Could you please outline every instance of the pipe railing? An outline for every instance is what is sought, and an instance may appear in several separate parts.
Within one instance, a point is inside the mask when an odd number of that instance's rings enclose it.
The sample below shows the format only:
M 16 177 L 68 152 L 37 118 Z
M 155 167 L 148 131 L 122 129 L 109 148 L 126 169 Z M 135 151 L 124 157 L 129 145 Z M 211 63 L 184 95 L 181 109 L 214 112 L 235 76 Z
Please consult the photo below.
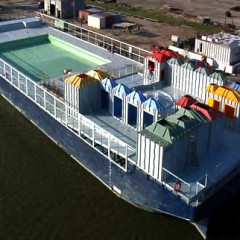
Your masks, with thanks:
M 127 43 L 118 40 L 107 36 L 82 27 L 76 25 L 72 23 L 61 20 L 64 24 L 64 28 L 58 28 L 55 25 L 55 20 L 59 21 L 60 20 L 52 16 L 50 16 L 40 12 L 36 12 L 36 14 L 42 21 L 43 22 L 49 25 L 54 28 L 57 28 L 57 29 L 68 33 L 76 37 L 95 45 L 101 47 L 108 49 L 108 50 L 120 55 L 128 58 L 142 64 L 144 63 L 144 59 L 147 55 L 151 54 L 151 52 L 146 50 Z
M 162 174 L 163 172 L 162 181 L 163 183 L 172 190 L 177 190 L 173 188 L 175 188 L 177 181 L 180 185 L 180 187 L 179 191 L 175 191 L 179 194 L 182 195 L 187 198 L 190 203 L 191 201 L 191 199 L 200 193 L 203 189 L 207 187 L 207 181 L 208 177 L 207 174 L 206 174 L 198 179 L 197 181 L 193 183 L 189 183 L 185 181 L 165 168 L 162 168 Z M 202 183 L 202 180 L 204 180 L 204 183 Z
M 135 152 L 135 149 L 128 145 L 124 142 L 102 128 L 87 118 L 70 107 L 63 101 L 59 99 L 50 92 L 49 92 L 44 88 L 10 65 L 6 62 L 0 58 L 0 76 L 27 97 L 62 124 L 74 133 L 80 137 L 87 143 L 91 145 L 99 152 L 105 156 L 103 152 L 98 149 L 95 145 L 100 145 L 108 150 L 108 154 L 107 155 L 110 160 L 124 171 L 127 171 L 127 166 L 128 162 L 135 163 L 128 157 Z M 121 164 L 116 163 L 115 159 L 111 157 L 113 154 L 117 154 L 124 159 L 124 164 L 120 165 Z M 99 141 L 99 137 L 103 139 L 103 141 Z M 85 139 L 87 135 L 87 140 Z

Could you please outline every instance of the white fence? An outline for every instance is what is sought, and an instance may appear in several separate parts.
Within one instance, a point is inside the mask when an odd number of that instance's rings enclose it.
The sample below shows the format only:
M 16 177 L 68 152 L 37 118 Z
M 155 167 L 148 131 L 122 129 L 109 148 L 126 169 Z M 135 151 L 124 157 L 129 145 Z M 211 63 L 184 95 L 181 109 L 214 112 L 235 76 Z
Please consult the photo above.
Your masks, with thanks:
M 115 53 L 131 59 L 139 63 L 144 63 L 144 57 L 148 55 L 152 52 L 137 47 L 107 36 L 87 29 L 68 22 L 64 21 L 64 28 L 57 28 L 60 30 L 68 33 L 76 37 L 93 44 L 104 48 L 110 51 L 114 51 Z M 36 14 L 42 21 L 43 22 L 56 29 L 55 25 L 55 21 L 60 19 L 57 19 L 57 18 L 38 12 Z
M 122 170 L 127 171 L 128 162 L 135 163 L 130 156 L 135 156 L 135 149 L 125 143 L 91 121 L 79 113 L 75 112 L 62 101 L 56 97 L 53 93 L 48 92 L 44 87 L 40 86 L 29 78 L 7 63 L 4 60 L 0 59 L 0 76 L 23 94 L 30 99 L 45 111 L 58 121 L 65 126 L 71 131 L 80 137 L 88 144 L 95 148 L 99 152 L 108 158 L 112 162 L 122 169 Z

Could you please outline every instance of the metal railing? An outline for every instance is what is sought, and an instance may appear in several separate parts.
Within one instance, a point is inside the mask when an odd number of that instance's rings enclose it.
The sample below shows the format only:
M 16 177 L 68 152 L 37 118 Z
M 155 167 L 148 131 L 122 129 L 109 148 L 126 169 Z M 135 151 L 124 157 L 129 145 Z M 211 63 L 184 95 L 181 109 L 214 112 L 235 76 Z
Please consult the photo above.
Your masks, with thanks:
M 139 63 L 143 64 L 145 56 L 146 56 L 152 53 L 151 52 L 135 46 L 104 35 L 87 29 L 65 21 L 63 21 L 64 25 L 64 28 L 57 28 L 55 25 L 55 21 L 60 19 L 56 18 L 45 14 L 40 12 L 36 12 L 36 14 L 42 21 L 52 27 L 62 31 L 70 34 L 80 39 L 88 42 L 97 46 L 101 47 L 120 55 L 128 58 Z
M 164 168 L 163 167 L 162 176 L 162 181 L 166 186 L 172 190 L 177 190 L 173 188 L 175 188 L 177 181 L 180 185 L 180 189 L 176 192 L 184 198 L 190 203 L 194 198 L 197 195 L 205 188 L 207 187 L 208 176 L 206 174 L 198 179 L 197 181 L 193 183 L 189 183 L 185 181 L 179 177 L 168 170 Z
M 43 87 L 39 85 L 19 71 L 4 61 L 5 60 L 0 59 L 0 76 L 19 91 L 45 111 L 75 134 L 80 137 L 88 144 L 92 146 L 96 150 L 106 157 L 112 162 L 122 169 L 122 170 L 127 171 L 128 162 L 135 164 L 133 160 L 131 160 L 130 156 L 134 155 L 136 150 L 124 142 L 102 128 L 97 125 L 92 121 L 70 107 L 63 101 L 58 98 L 48 91 Z

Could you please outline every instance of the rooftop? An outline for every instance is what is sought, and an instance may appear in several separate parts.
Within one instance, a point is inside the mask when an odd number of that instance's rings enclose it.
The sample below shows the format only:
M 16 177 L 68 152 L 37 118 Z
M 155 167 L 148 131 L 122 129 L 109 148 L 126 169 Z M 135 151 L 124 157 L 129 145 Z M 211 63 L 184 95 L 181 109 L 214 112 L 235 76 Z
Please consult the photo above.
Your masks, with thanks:
M 154 139 L 159 142 L 164 146 L 171 144 L 177 139 L 196 128 L 203 124 L 207 122 L 206 118 L 200 113 L 197 110 L 189 108 L 182 108 L 179 110 L 174 114 L 166 118 L 163 118 L 154 123 L 148 127 L 141 131 L 142 134 Z
M 219 33 L 218 33 L 206 36 L 202 36 L 202 40 L 206 40 L 207 41 L 221 44 L 233 47 L 238 46 L 240 45 L 240 37 L 235 35 L 234 35 L 227 33 L 221 32 Z

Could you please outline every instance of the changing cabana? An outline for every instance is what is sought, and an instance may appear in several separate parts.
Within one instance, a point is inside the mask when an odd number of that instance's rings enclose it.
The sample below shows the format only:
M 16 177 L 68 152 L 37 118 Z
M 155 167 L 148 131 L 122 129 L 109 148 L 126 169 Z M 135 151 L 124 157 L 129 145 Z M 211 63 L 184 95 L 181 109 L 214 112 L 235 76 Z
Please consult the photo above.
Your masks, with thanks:
M 96 79 L 89 76 L 85 74 L 77 74 L 69 77 L 65 79 L 65 100 L 69 108 L 69 115 L 71 111 L 71 109 L 75 111 L 75 112 L 79 112 L 85 114 L 90 114 L 94 111 L 99 109 L 101 106 L 101 89 L 99 80 Z
M 127 95 L 131 92 L 129 88 L 122 84 L 118 84 L 113 90 L 113 116 L 119 119 L 124 121 L 125 119 L 126 98 Z
M 105 78 L 105 79 L 101 81 L 101 87 L 102 85 L 101 94 L 101 102 L 102 108 L 108 110 L 108 112 L 112 113 L 113 111 L 113 90 L 117 85 L 115 81 L 109 78 Z
M 146 101 L 146 97 L 144 96 L 142 92 L 134 90 L 133 92 L 128 95 L 127 94 L 126 111 L 125 122 L 129 125 L 139 130 L 141 129 L 141 119 L 140 115 L 141 111 L 142 103 Z
M 240 92 L 230 87 L 224 86 L 220 86 L 216 84 L 209 84 L 207 88 L 206 87 L 207 98 L 206 100 L 207 104 L 217 110 L 225 113 L 228 120 L 227 122 L 227 126 L 233 129 L 235 129 L 240 130 Z
M 141 129 L 143 129 L 148 126 L 152 124 L 152 123 L 157 121 L 158 117 L 160 114 L 160 112 L 164 110 L 164 108 L 160 103 L 160 102 L 152 98 L 148 98 L 142 105 L 141 112 Z
M 234 82 L 230 84 L 230 87 L 234 89 L 239 92 L 240 92 L 240 82 Z

